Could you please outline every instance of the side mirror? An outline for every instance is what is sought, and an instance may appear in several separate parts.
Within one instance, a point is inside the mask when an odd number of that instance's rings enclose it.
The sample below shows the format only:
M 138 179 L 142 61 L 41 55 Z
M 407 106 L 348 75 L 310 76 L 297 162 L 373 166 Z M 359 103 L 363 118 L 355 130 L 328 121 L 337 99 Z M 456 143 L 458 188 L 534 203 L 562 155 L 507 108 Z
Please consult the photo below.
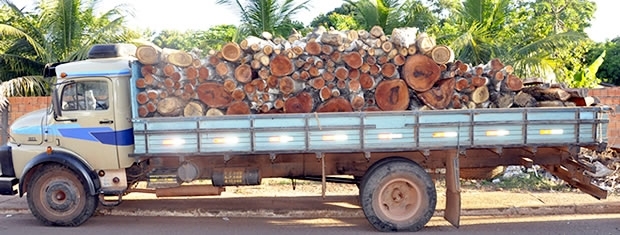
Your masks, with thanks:
M 54 119 L 56 119 L 60 116 L 62 116 L 62 111 L 59 99 L 58 89 L 56 88 L 54 88 L 52 94 L 52 103 L 54 115 Z

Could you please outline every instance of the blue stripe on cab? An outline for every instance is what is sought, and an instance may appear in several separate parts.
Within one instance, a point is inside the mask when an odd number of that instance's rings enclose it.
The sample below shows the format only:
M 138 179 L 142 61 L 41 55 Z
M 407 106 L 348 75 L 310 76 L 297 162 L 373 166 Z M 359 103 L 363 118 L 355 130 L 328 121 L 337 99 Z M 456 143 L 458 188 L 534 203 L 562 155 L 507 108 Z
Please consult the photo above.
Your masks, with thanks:
M 102 144 L 113 145 L 126 146 L 134 144 L 133 129 L 129 129 L 120 131 L 115 131 L 111 128 L 107 127 L 97 127 L 93 128 L 59 128 L 58 131 L 63 137 L 71 138 L 89 141 L 97 142 L 101 142 Z

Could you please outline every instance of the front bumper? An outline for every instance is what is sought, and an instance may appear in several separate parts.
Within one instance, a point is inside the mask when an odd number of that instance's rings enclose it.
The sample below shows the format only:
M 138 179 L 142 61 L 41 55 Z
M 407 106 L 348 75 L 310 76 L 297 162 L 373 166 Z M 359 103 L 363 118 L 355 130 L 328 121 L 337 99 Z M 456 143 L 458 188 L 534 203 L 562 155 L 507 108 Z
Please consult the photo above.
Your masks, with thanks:
M 14 189 L 14 186 L 18 184 L 19 180 L 16 177 L 13 163 L 11 147 L 6 145 L 0 147 L 0 195 L 13 195 L 17 194 L 17 190 Z

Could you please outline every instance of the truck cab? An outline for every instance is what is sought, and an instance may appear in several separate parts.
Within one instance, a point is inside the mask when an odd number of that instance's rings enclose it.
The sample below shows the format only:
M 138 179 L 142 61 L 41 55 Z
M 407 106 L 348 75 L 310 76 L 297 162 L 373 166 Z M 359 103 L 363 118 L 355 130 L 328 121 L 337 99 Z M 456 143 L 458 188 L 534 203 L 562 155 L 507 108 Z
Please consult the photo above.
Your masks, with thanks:
M 16 120 L 11 126 L 10 132 L 11 140 L 0 152 L 0 163 L 2 170 L 0 193 L 7 195 L 18 194 L 22 196 L 33 188 L 42 178 L 53 178 L 41 183 L 46 187 L 59 189 L 36 191 L 41 199 L 38 204 L 51 207 L 69 207 L 74 204 L 82 204 L 86 201 L 67 196 L 74 192 L 84 190 L 89 197 L 95 197 L 103 192 L 121 190 L 126 187 L 125 173 L 124 169 L 133 163 L 130 158 L 118 156 L 128 156 L 133 150 L 133 136 L 129 92 L 130 64 L 135 46 L 127 44 L 97 45 L 90 51 L 88 60 L 60 64 L 47 69 L 49 74 L 55 75 L 56 85 L 53 92 L 52 103 L 48 108 L 29 113 Z M 56 172 L 72 173 L 74 177 L 54 178 Z M 35 216 L 48 217 L 45 210 L 40 210 Z M 100 169 L 109 169 L 105 175 L 97 175 Z M 54 215 L 60 217 L 64 215 L 73 216 L 69 211 Z M 96 199 L 90 199 L 91 208 L 97 206 Z M 111 177 L 121 179 L 116 183 L 112 183 Z M 34 192 L 27 195 L 31 199 Z M 58 222 L 61 226 L 67 222 Z M 81 221 L 70 221 L 75 224 Z

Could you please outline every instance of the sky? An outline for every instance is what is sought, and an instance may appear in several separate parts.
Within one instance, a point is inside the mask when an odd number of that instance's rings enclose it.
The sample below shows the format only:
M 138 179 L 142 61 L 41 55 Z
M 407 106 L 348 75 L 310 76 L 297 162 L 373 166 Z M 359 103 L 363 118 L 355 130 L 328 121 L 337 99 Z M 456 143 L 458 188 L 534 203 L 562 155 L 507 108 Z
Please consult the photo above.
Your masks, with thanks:
M 157 31 L 164 29 L 175 29 L 183 31 L 190 29 L 207 29 L 214 25 L 225 24 L 239 25 L 239 17 L 237 13 L 229 7 L 215 4 L 216 0 L 184 0 L 168 1 L 164 2 L 160 0 L 101 0 L 102 4 L 99 6 L 103 9 L 109 9 L 114 6 L 122 4 L 127 4 L 133 9 L 134 17 L 128 21 L 128 26 L 137 29 L 144 29 L 148 28 Z M 585 30 L 594 41 L 600 42 L 620 36 L 620 27 L 617 25 L 620 19 L 618 12 L 620 8 L 620 1 L 616 0 L 594 0 L 598 6 L 592 22 L 592 26 Z M 300 12 L 294 19 L 306 24 L 310 23 L 312 19 L 322 13 L 328 12 L 341 5 L 345 1 L 341 0 L 312 0 L 308 6 L 309 10 Z M 33 0 L 12 0 L 18 7 L 23 6 L 32 6 Z M 296 2 L 303 2 L 300 0 L 296 0 Z

